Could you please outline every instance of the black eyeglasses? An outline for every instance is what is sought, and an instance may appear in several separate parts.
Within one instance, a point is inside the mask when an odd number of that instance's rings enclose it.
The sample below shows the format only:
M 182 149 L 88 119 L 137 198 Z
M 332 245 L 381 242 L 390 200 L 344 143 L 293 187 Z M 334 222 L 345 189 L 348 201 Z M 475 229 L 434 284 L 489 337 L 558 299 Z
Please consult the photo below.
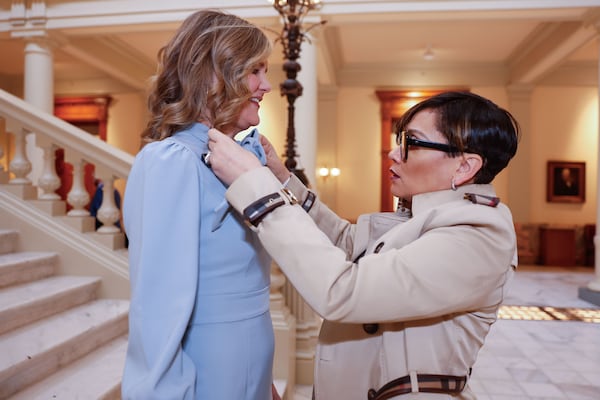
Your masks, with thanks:
M 408 156 L 409 146 L 414 146 L 428 148 L 449 153 L 456 153 L 460 151 L 454 146 L 447 144 L 425 141 L 414 138 L 409 136 L 410 131 L 402 131 L 397 134 L 396 139 L 396 143 L 400 148 L 402 161 L 407 161 Z

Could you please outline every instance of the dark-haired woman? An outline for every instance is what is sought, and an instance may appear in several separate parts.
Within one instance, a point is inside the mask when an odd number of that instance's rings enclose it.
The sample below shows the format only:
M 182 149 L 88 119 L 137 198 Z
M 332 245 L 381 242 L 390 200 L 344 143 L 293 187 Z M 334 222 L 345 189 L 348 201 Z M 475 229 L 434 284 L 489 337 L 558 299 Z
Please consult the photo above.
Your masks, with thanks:
M 510 210 L 497 198 L 491 182 L 516 153 L 519 133 L 517 123 L 510 113 L 484 98 L 468 92 L 447 92 L 422 101 L 405 113 L 396 127 L 397 147 L 390 152 L 391 193 L 404 200 L 396 213 L 380 213 L 361 216 L 355 225 L 341 219 L 328 209 L 273 156 L 269 157 L 268 168 L 261 166 L 254 155 L 235 148 L 230 139 L 215 130 L 209 131 L 212 169 L 229 187 L 226 196 L 230 203 L 254 228 L 263 244 L 305 300 L 324 318 L 316 356 L 315 395 L 316 400 L 457 399 L 475 398 L 467 384 L 471 369 L 493 323 L 517 264 L 515 231 Z M 263 140 L 268 154 L 274 154 L 268 142 Z

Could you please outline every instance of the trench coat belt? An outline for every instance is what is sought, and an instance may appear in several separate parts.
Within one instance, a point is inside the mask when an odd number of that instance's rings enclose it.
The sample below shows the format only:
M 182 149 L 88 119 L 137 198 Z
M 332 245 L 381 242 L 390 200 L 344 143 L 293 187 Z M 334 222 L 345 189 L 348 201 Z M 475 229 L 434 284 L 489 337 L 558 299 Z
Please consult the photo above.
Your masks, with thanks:
M 457 376 L 433 374 L 417 374 L 418 388 L 418 392 L 436 393 L 456 395 L 460 393 L 466 385 L 467 380 L 467 376 Z M 385 400 L 400 395 L 412 392 L 412 388 L 410 375 L 393 380 L 387 383 L 378 390 L 372 389 L 368 391 L 368 400 Z

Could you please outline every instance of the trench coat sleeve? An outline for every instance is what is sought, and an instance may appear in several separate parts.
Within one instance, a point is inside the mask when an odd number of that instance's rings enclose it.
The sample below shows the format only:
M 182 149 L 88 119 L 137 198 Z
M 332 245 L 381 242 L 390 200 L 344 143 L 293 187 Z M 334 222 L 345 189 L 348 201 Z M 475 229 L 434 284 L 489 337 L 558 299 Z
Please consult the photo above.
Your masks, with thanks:
M 182 350 L 182 342 L 194 305 L 198 275 L 200 190 L 198 176 L 197 156 L 180 145 L 163 141 L 143 151 L 134 165 L 126 187 L 124 207 L 124 220 L 129 239 L 130 270 L 132 290 L 129 321 L 129 343 L 122 387 L 123 399 L 172 399 L 194 399 L 196 370 L 192 361 Z
M 320 284 L 302 283 L 300 278 L 306 274 L 320 279 L 333 265 L 339 271 L 342 279 L 353 279 L 356 273 L 351 262 L 346 261 L 347 257 L 346 252 L 335 246 L 325 233 L 320 230 L 312 219 L 299 204 L 280 207 L 268 214 L 254 231 L 258 232 L 259 239 L 276 262 L 285 264 L 280 266 L 284 272 L 315 311 L 324 317 L 329 315 L 328 308 L 338 309 L 350 300 L 347 284 L 342 284 L 332 287 L 323 280 Z M 281 185 L 267 167 L 249 170 L 233 182 L 226 193 L 227 200 L 240 213 L 253 202 L 264 196 L 281 190 Z M 272 234 L 277 235 L 276 231 L 281 229 L 281 240 L 273 238 Z M 307 254 L 315 252 L 314 257 L 306 258 Z M 284 219 L 273 218 L 276 214 Z M 344 293 L 340 292 L 339 288 L 344 288 Z M 280 258 L 285 252 L 289 255 Z M 324 296 L 328 300 L 323 302 Z M 277 249 L 278 245 L 284 248 Z
M 355 248 L 355 243 L 354 239 L 356 230 L 356 226 L 347 220 L 341 218 L 330 209 L 316 197 L 314 205 L 310 209 L 308 213 L 318 226 L 329 238 L 333 244 L 345 251 L 348 257 L 357 252 Z M 309 189 L 294 175 L 292 175 L 286 187 L 291 190 L 298 199 L 302 205 L 309 194 Z
M 504 206 L 497 208 L 473 205 L 466 201 L 454 202 L 458 209 L 445 213 L 426 214 L 425 220 L 402 224 L 381 237 L 382 247 L 379 253 L 366 255 L 357 263 L 350 262 L 343 252 L 336 248 L 298 205 L 279 207 L 265 217 L 256 230 L 261 241 L 290 281 L 313 309 L 324 318 L 333 321 L 357 323 L 402 321 L 437 317 L 451 313 L 475 310 L 485 306 L 494 307 L 499 300 L 490 298 L 489 293 L 501 290 L 508 276 L 516 245 L 510 212 Z M 276 179 L 267 171 L 256 169 L 244 174 L 231 185 L 226 195 L 231 204 L 239 211 L 263 195 L 277 190 Z

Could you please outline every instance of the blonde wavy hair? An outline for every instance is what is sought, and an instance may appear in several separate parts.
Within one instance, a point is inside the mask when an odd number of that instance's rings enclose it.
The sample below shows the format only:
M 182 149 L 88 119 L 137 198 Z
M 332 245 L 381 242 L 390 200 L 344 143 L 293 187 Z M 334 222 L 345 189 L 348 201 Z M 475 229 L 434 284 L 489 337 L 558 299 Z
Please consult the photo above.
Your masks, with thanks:
M 158 73 L 152 78 L 148 103 L 148 107 L 151 115 L 147 126 L 142 135 L 142 146 L 147 143 L 164 139 L 198 121 L 202 121 L 212 127 L 225 131 L 234 125 L 244 106 L 251 96 L 247 83 L 247 76 L 256 68 L 267 61 L 272 49 L 272 43 L 259 28 L 239 17 L 214 10 L 202 10 L 188 16 L 172 38 L 158 53 Z

